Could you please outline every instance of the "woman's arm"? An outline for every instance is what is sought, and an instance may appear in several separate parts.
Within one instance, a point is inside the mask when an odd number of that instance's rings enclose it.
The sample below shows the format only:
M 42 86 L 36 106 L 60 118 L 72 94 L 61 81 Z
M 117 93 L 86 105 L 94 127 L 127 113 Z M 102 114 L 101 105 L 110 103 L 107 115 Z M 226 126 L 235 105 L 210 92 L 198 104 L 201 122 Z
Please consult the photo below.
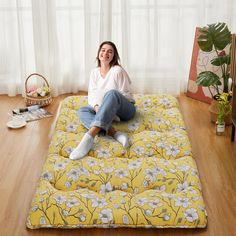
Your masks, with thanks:
M 118 91 L 128 99 L 131 101 L 135 101 L 134 100 L 131 87 L 131 81 L 127 72 L 121 67 L 119 69 L 118 67 L 116 78 L 116 83 L 118 87 Z

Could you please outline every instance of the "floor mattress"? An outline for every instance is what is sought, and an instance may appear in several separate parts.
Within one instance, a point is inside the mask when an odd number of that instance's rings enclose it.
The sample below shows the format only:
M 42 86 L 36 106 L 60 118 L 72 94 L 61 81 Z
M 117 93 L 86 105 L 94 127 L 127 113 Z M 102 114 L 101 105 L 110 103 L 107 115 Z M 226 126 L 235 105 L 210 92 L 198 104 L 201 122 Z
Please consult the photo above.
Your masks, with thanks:
M 201 228 L 206 227 L 207 219 L 197 167 L 192 155 L 190 144 L 176 98 L 169 95 L 135 95 L 137 112 L 134 118 L 128 122 L 122 122 L 114 123 L 115 129 L 129 133 L 130 148 L 126 150 L 117 142 L 109 136 L 96 137 L 92 150 L 81 160 L 70 160 L 68 157 L 72 150 L 78 145 L 86 130 L 79 121 L 76 112 L 81 106 L 87 105 L 87 96 L 72 96 L 67 98 L 62 102 L 54 133 L 49 147 L 48 154 L 30 210 L 27 220 L 27 227 L 32 229 L 39 228 L 68 228 L 91 227 L 125 227 L 188 228 Z

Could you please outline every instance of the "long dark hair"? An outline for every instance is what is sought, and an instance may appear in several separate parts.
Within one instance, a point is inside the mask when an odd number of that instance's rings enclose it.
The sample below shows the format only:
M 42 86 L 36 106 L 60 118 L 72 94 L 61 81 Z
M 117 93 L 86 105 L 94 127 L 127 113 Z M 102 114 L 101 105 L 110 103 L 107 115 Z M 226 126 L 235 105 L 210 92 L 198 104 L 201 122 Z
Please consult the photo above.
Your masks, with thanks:
M 111 60 L 110 65 L 111 67 L 116 65 L 120 65 L 119 62 L 120 59 L 118 51 L 114 43 L 110 41 L 104 41 L 104 43 L 103 41 L 99 47 L 97 54 L 96 61 L 97 59 L 97 66 L 100 67 L 101 65 L 101 63 L 99 59 L 99 54 L 101 50 L 103 45 L 106 44 L 110 45 L 110 47 L 111 45 L 114 51 L 114 55 L 112 61 Z

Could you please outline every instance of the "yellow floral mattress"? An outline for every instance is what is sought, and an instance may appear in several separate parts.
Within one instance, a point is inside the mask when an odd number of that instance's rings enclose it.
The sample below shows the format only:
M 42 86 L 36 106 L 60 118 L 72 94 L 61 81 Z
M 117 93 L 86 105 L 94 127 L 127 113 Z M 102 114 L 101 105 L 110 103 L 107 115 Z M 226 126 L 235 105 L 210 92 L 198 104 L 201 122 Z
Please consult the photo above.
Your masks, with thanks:
M 96 137 L 94 147 L 83 160 L 70 160 L 68 157 L 71 151 L 77 146 L 86 130 L 81 124 L 77 116 L 76 112 L 79 107 L 87 105 L 87 96 L 72 96 L 65 99 L 62 103 L 56 126 L 49 149 L 48 154 L 36 192 L 32 202 L 26 226 L 31 229 L 43 228 L 116 227 L 199 228 L 206 227 L 207 221 L 206 212 L 201 190 L 201 186 L 195 161 L 192 156 L 191 148 L 176 98 L 168 95 L 135 95 L 137 110 L 136 117 L 128 122 L 113 123 L 117 130 L 128 132 L 131 146 L 127 151 L 120 144 L 110 137 Z

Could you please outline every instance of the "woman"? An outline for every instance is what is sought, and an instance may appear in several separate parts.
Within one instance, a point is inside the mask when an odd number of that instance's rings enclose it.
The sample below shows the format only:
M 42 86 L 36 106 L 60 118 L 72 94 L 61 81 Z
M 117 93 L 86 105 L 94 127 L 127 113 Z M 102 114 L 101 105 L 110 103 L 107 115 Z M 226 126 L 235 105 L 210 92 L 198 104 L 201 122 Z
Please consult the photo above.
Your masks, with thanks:
M 119 55 L 115 44 L 109 41 L 105 41 L 100 46 L 97 54 L 97 58 L 98 67 L 91 71 L 88 93 L 88 102 L 89 106 L 85 107 L 81 107 L 78 111 L 78 115 L 82 123 L 88 130 L 88 131 L 83 137 L 79 145 L 74 149 L 70 155 L 70 159 L 81 159 L 89 152 L 93 145 L 94 139 L 95 136 L 100 133 L 110 135 L 126 148 L 129 146 L 127 134 L 115 130 L 112 126 L 113 119 L 119 119 L 123 121 L 128 121 L 134 117 L 136 110 L 134 104 L 135 102 L 130 88 L 131 82 L 129 77 L 125 70 L 119 65 Z

